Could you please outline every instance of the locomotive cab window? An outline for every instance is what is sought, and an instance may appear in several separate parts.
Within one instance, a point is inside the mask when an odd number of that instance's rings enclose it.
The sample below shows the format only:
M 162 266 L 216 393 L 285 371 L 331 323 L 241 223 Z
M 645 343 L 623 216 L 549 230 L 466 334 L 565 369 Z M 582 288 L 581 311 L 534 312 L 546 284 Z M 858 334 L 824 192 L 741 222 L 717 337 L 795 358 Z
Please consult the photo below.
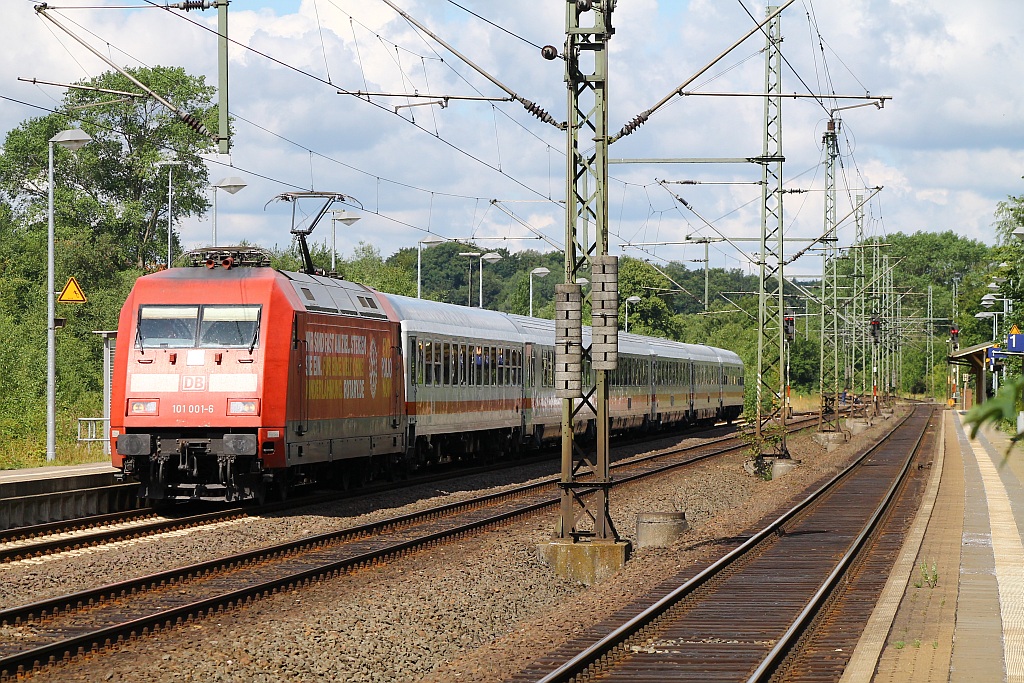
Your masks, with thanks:
M 243 348 L 257 345 L 261 305 L 216 305 L 194 306 L 148 305 L 140 307 L 135 344 L 136 348 Z
M 259 324 L 260 306 L 202 306 L 199 339 L 199 348 L 214 348 L 247 347 L 256 345 Z

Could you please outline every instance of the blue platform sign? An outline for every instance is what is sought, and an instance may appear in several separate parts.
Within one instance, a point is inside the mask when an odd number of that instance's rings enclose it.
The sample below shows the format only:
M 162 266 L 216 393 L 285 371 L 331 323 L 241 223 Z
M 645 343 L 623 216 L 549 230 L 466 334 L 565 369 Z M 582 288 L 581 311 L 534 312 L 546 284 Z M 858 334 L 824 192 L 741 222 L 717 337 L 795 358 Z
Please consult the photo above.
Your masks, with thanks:
M 1024 353 L 1024 334 L 1016 333 L 1017 334 L 1012 333 L 1007 335 L 1007 342 L 1006 351 L 1010 353 Z

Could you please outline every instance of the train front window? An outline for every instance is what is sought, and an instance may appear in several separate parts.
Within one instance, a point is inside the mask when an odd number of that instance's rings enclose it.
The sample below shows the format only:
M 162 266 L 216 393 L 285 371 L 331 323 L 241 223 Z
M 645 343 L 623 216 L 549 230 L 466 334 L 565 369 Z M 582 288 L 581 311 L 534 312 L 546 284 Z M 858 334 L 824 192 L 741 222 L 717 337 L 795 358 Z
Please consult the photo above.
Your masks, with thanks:
M 135 346 L 139 348 L 190 348 L 194 346 L 199 312 L 199 306 L 157 306 L 140 306 Z
M 251 348 L 257 346 L 261 305 L 206 305 L 202 306 L 148 305 L 140 307 L 137 333 L 135 342 L 136 348 Z
M 202 307 L 202 316 L 198 347 L 203 348 L 216 348 L 247 347 L 256 346 L 261 306 L 255 305 L 244 305 L 222 306 L 207 305 Z

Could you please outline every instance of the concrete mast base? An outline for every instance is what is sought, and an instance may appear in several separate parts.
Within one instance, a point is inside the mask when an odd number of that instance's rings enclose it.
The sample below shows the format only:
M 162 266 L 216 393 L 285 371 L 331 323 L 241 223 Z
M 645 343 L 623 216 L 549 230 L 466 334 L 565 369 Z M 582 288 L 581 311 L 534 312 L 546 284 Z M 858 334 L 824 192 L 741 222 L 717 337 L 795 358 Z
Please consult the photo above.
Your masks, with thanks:
M 631 551 L 631 543 L 627 541 L 612 541 L 592 540 L 575 542 L 571 539 L 554 539 L 548 542 L 538 544 L 537 549 L 539 558 L 561 577 L 588 585 L 592 585 L 610 577 L 623 567 L 628 559 Z

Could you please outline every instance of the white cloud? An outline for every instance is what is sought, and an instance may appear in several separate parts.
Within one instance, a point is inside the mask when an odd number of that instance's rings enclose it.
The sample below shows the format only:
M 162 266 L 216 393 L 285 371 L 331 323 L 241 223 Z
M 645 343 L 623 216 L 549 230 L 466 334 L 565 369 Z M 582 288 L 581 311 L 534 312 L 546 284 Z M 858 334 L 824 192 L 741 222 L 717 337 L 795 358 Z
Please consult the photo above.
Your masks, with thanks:
M 500 90 L 380 3 L 351 0 L 289 2 L 269 1 L 232 4 L 231 36 L 296 68 L 287 68 L 236 46 L 231 49 L 231 108 L 238 118 L 231 169 L 211 167 L 211 179 L 244 174 L 250 187 L 220 201 L 219 234 L 272 245 L 288 243 L 288 210 L 265 202 L 293 186 L 344 192 L 358 198 L 368 210 L 338 241 L 343 253 L 362 240 L 377 244 L 384 254 L 416 243 L 424 229 L 455 237 L 473 234 L 506 238 L 531 234 L 489 203 L 497 198 L 553 240 L 562 241 L 564 218 L 560 206 L 540 200 L 564 194 L 565 134 L 537 120 L 516 103 L 462 102 L 393 109 L 413 101 L 374 98 L 374 104 L 336 93 L 337 88 L 504 97 Z M 885 108 L 843 111 L 840 207 L 868 184 L 887 188 L 871 205 L 872 224 L 889 231 L 953 229 L 991 244 L 991 211 L 1008 194 L 1021 194 L 1024 91 L 1011 85 L 1024 70 L 1019 26 L 1024 25 L 1024 3 L 874 0 L 858 4 L 815 3 L 812 26 L 796 6 L 784 15 L 785 56 L 811 90 L 892 95 Z M 613 131 L 667 94 L 753 25 L 739 6 L 705 0 L 677 3 L 644 1 L 618 4 L 612 37 L 609 124 Z M 728 235 L 755 236 L 760 230 L 757 164 L 613 165 L 610 222 L 618 240 L 680 241 L 690 233 L 714 234 L 656 183 L 655 179 L 700 180 L 702 184 L 675 187 L 697 212 Z M 516 92 L 538 103 L 560 121 L 565 120 L 564 62 L 543 60 L 534 44 L 564 46 L 563 7 L 555 3 L 467 3 L 469 7 L 512 32 L 514 37 L 438 0 L 399 3 Z M 675 99 L 636 131 L 612 145 L 612 157 L 746 157 L 761 154 L 762 99 L 689 97 Z M 216 41 L 214 35 L 162 10 L 62 10 L 96 36 L 88 38 L 122 63 L 133 63 L 121 50 L 146 64 L 178 64 L 216 84 Z M 70 83 L 108 68 L 46 25 L 26 3 L 9 8 L 2 31 L 18 56 L 0 64 L 3 95 L 51 107 L 62 91 L 17 83 L 17 75 Z M 787 189 L 811 191 L 785 196 L 787 234 L 795 238 L 819 234 L 822 222 L 821 134 L 828 112 L 812 100 L 785 101 L 783 115 Z M 704 92 L 758 93 L 763 87 L 763 37 L 754 36 L 693 84 Z M 0 100 L 0 126 L 7 131 L 37 111 Z M 209 241 L 209 218 L 179 226 L 188 246 Z M 657 253 L 680 258 L 698 258 L 693 246 L 663 247 Z M 782 90 L 803 93 L 805 88 L 786 65 Z M 212 11 L 186 15 L 211 29 L 217 24 Z M 493 243 L 512 248 L 548 248 L 540 241 Z M 764 17 L 763 3 L 744 2 L 756 18 Z M 827 64 L 825 69 L 814 27 L 820 30 Z

